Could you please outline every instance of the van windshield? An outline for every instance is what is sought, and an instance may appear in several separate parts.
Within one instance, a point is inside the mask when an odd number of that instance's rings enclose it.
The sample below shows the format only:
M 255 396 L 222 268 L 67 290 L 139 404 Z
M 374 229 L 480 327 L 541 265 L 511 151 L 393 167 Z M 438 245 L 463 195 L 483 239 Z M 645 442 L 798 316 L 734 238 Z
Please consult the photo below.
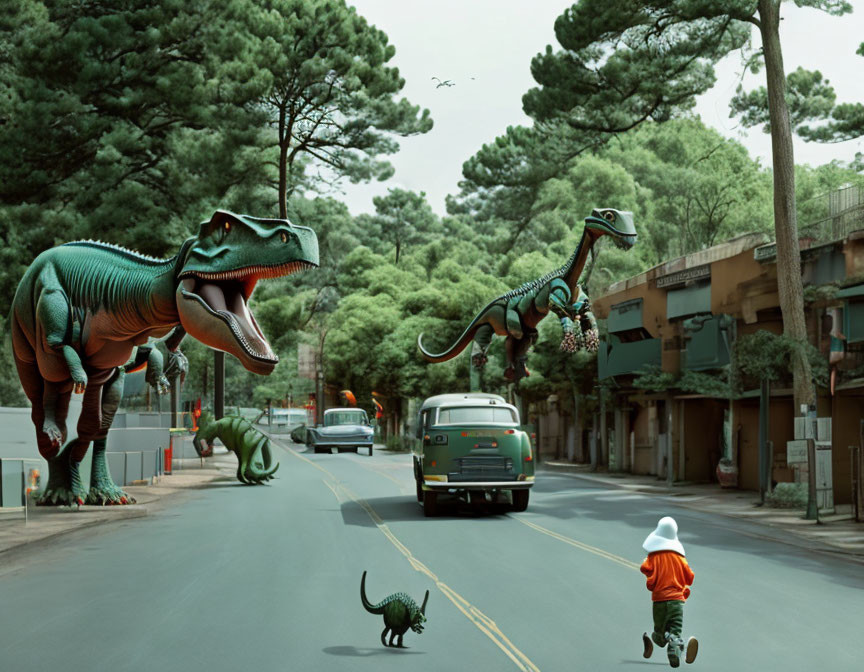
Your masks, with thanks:
M 473 407 L 453 407 L 440 409 L 438 419 L 438 425 L 446 425 L 470 423 L 518 424 L 515 415 L 511 409 L 491 406 L 475 406 Z

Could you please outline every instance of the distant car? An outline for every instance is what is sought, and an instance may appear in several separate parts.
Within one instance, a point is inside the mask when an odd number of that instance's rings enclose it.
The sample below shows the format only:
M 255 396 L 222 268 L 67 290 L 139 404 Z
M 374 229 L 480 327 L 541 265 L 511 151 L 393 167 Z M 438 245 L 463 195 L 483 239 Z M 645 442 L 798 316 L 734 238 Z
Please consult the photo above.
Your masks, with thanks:
M 241 417 L 247 420 L 251 423 L 259 422 L 260 418 L 266 415 L 266 412 L 258 408 L 246 407 L 229 407 L 226 411 L 226 415 L 232 415 Z
M 368 449 L 369 456 L 373 455 L 373 437 L 374 431 L 364 410 L 356 408 L 333 408 L 324 411 L 324 424 L 307 428 L 306 437 L 307 446 L 313 448 L 314 452 L 330 452 L 331 447 L 336 447 L 340 452 L 344 449 L 357 453 L 361 447 Z
M 262 415 L 258 424 L 267 425 L 273 433 L 286 434 L 290 434 L 299 428 L 304 427 L 307 423 L 307 412 L 301 408 L 270 408 L 272 419 L 268 420 L 266 414 Z
M 530 489 L 534 484 L 534 465 L 532 447 L 528 434 L 521 429 L 518 410 L 498 395 L 475 393 L 438 395 L 428 399 L 421 405 L 418 421 L 419 446 L 412 451 L 418 500 L 423 504 L 425 515 L 436 516 L 439 493 L 449 493 L 459 495 L 470 492 L 472 497 L 490 495 L 494 502 L 502 491 L 510 491 L 513 510 L 523 511 L 527 509 Z

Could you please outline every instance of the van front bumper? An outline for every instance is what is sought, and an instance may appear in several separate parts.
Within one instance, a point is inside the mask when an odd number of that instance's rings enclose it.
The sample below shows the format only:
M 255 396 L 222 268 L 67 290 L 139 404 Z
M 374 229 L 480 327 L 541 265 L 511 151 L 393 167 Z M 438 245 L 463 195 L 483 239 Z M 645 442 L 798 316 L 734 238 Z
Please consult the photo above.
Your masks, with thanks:
M 511 490 L 522 489 L 530 489 L 534 484 L 534 476 L 527 476 L 523 479 L 519 480 L 493 481 L 448 481 L 446 476 L 440 476 L 424 477 L 424 489 L 435 490 L 457 490 L 470 489 L 474 490 L 493 489 L 507 489 Z

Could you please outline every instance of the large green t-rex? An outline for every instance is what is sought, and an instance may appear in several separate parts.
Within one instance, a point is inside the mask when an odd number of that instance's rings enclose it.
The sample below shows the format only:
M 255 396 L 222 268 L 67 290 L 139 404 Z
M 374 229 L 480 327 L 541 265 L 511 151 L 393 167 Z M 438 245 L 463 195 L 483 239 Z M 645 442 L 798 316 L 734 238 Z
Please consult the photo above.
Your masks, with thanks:
M 561 319 L 566 340 L 561 344 L 566 350 L 579 346 L 596 347 L 596 329 L 587 296 L 577 284 L 593 244 L 602 236 L 610 236 L 618 247 L 628 249 L 634 245 L 637 235 L 634 227 L 632 213 L 609 209 L 595 209 L 585 220 L 585 227 L 580 242 L 568 261 L 563 266 L 494 299 L 480 311 L 455 343 L 445 351 L 438 354 L 430 353 L 422 345 L 422 333 L 418 338 L 418 348 L 425 359 L 433 363 L 447 361 L 459 355 L 472 340 L 476 344 L 472 358 L 475 364 L 481 366 L 485 361 L 485 354 L 495 334 L 506 336 L 505 346 L 507 362 L 505 377 L 516 382 L 528 374 L 525 364 L 527 353 L 537 336 L 537 325 L 551 310 Z M 577 336 L 574 326 L 577 322 L 582 328 Z M 587 339 L 581 334 L 589 332 Z
M 318 264 L 318 241 L 313 230 L 278 219 L 262 219 L 218 210 L 209 221 L 201 223 L 198 235 L 186 240 L 175 257 L 163 261 L 105 243 L 91 241 L 67 243 L 41 253 L 27 270 L 16 291 L 10 318 L 14 357 L 21 382 L 30 401 L 40 454 L 49 462 L 49 478 L 43 503 L 80 504 L 89 496 L 79 480 L 79 464 L 93 440 L 103 449 L 94 450 L 90 500 L 123 503 L 122 491 L 111 483 L 104 457 L 104 442 L 116 407 L 118 369 L 129 361 L 134 348 L 164 337 L 172 368 L 179 344 L 187 333 L 207 346 L 233 354 L 251 372 L 268 375 L 279 361 L 246 305 L 259 279 L 283 276 Z M 67 441 L 66 421 L 71 392 L 84 393 L 77 437 Z

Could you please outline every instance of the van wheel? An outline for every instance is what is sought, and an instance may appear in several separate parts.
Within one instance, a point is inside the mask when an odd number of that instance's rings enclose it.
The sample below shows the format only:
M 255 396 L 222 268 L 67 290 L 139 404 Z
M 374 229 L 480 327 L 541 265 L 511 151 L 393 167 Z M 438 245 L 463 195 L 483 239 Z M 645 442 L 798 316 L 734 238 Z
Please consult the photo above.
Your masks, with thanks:
M 433 491 L 423 491 L 423 500 L 424 515 L 427 517 L 433 517 L 437 515 L 438 511 L 438 493 Z
M 423 491 L 420 479 L 415 476 L 416 492 L 417 501 L 422 503 L 424 500 L 424 491 Z
M 517 512 L 524 512 L 527 508 L 529 500 L 529 489 L 522 489 L 520 490 L 512 490 L 513 510 Z

